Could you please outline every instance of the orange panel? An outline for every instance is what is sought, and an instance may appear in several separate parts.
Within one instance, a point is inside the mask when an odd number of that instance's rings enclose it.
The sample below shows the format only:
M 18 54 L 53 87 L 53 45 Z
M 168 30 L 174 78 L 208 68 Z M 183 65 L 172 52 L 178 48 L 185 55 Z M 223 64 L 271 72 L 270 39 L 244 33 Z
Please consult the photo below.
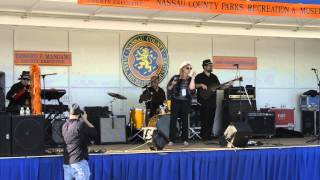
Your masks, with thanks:
M 239 69 L 248 70 L 257 70 L 257 58 L 255 57 L 238 57 L 220 56 L 214 56 L 213 59 L 214 62 L 213 67 L 216 69 L 236 69 L 235 63 L 239 65 Z
M 284 16 L 291 17 L 314 18 L 320 18 L 320 5 L 299 4 L 285 3 L 267 2 L 263 2 L 243 0 L 78 0 L 78 4 L 91 5 L 107 6 L 124 7 L 139 8 L 161 10 L 177 11 L 198 12 L 220 14 L 244 14 L 248 15 L 271 16 Z

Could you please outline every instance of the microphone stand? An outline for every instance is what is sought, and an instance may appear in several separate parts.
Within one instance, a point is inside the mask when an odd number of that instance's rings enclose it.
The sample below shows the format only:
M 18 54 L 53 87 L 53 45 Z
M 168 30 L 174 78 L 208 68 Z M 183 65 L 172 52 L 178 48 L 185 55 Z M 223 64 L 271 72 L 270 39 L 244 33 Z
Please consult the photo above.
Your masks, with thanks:
M 242 90 L 241 81 L 239 81 L 239 85 L 241 93 L 240 96 L 239 105 L 239 109 L 238 113 L 239 117 L 239 122 L 243 121 L 242 120 L 242 94 L 243 96 Z M 234 64 L 234 65 L 236 68 L 236 74 L 235 78 L 239 78 L 240 76 L 239 68 L 239 64 Z
M 314 125 L 319 127 L 317 127 L 318 134 L 315 135 L 315 138 L 311 139 L 312 140 L 307 141 L 307 143 L 311 143 L 317 141 L 317 144 L 319 144 L 320 140 L 320 133 L 319 135 L 320 131 L 319 132 L 320 124 L 320 81 L 319 74 L 318 70 L 313 68 L 313 69 L 310 70 L 314 71 L 315 75 L 317 79 L 318 93 L 318 106 L 319 107 L 315 108 L 314 112 L 315 112 L 314 114 L 315 118 L 314 116 L 315 121 L 316 122 L 317 118 L 316 119 L 317 115 L 317 111 L 318 113 L 318 123 L 314 123 L 316 124 Z
M 45 89 L 46 91 L 45 78 L 46 76 L 55 75 L 58 73 L 52 73 L 50 74 L 45 74 L 39 75 L 42 77 L 43 83 L 43 98 L 42 99 L 44 100 L 43 109 L 44 115 L 46 112 L 45 110 L 46 106 L 46 93 Z

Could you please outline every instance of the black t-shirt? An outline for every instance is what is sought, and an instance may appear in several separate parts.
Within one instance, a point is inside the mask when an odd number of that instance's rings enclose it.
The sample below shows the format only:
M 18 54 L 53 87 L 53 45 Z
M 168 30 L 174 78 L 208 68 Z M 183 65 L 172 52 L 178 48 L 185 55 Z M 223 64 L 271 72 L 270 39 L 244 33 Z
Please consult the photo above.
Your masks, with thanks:
M 195 77 L 195 83 L 198 84 L 205 84 L 208 88 L 220 85 L 220 81 L 218 80 L 217 76 L 211 73 L 210 72 L 210 76 L 208 76 L 203 72 L 199 74 Z M 198 102 L 203 105 L 207 105 L 216 106 L 216 93 L 213 93 L 209 98 L 205 99 L 201 97 L 199 93 L 201 93 L 202 88 L 198 88 L 197 95 Z
M 76 163 L 82 160 L 88 160 L 88 148 L 87 148 L 89 141 L 89 137 L 93 137 L 97 135 L 96 129 L 95 128 L 91 128 L 84 122 L 78 119 L 73 119 L 75 120 L 68 120 L 63 124 L 62 129 L 62 134 L 64 142 L 64 164 L 71 164 Z
M 195 91 L 194 90 L 190 90 L 189 87 L 192 78 L 188 77 L 187 79 L 180 79 L 180 76 L 178 75 L 174 75 L 170 80 L 168 83 L 167 87 L 170 86 L 173 80 L 177 80 L 177 84 L 173 86 L 172 90 L 169 90 L 168 88 L 168 97 L 169 99 L 173 99 L 186 100 L 191 101 L 192 97 L 192 93 L 193 95 Z
M 164 105 L 163 104 L 166 99 L 166 96 L 164 91 L 163 89 L 159 87 L 157 92 L 153 87 L 149 87 L 142 93 L 145 94 L 150 93 L 151 97 L 152 97 L 151 101 L 147 102 L 146 104 L 146 108 L 149 109 L 150 109 L 150 116 L 154 116 L 152 115 L 156 114 L 156 110 L 158 109 L 160 105 Z

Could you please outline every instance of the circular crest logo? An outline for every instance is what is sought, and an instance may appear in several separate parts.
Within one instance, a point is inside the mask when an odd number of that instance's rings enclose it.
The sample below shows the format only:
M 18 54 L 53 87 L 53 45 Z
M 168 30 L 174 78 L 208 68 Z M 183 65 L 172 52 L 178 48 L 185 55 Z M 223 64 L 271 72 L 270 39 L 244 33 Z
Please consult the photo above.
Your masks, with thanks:
M 128 80 L 134 85 L 140 87 L 144 86 L 150 82 L 150 78 L 155 75 L 159 75 L 160 83 L 164 79 L 168 72 L 169 61 L 168 52 L 167 48 L 161 40 L 155 36 L 148 34 L 138 34 L 129 39 L 123 48 L 121 59 L 122 61 L 122 68 L 123 72 Z

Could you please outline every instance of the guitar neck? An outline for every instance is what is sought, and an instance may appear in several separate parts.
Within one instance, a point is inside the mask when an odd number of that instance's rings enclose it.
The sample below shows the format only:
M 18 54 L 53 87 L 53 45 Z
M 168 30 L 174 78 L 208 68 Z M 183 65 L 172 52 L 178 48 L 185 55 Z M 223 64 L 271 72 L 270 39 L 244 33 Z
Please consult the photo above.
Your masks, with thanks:
M 230 83 L 238 80 L 242 81 L 242 77 L 240 77 L 226 82 L 222 84 L 221 84 L 218 86 L 214 88 L 211 89 L 214 91 L 215 91 L 221 88 Z

